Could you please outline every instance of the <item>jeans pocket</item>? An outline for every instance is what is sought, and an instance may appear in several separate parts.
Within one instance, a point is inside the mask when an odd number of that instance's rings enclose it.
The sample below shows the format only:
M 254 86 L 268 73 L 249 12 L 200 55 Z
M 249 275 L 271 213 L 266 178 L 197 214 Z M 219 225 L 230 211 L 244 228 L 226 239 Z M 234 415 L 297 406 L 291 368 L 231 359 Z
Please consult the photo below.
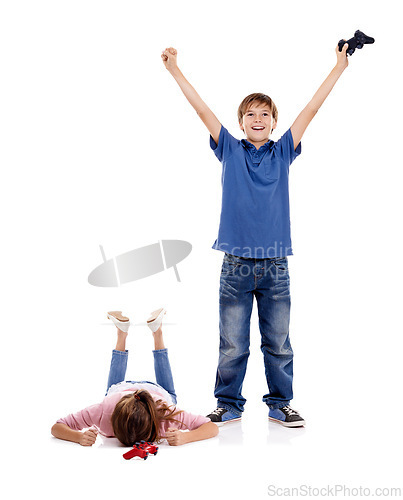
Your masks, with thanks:
M 240 267 L 241 263 L 237 258 L 237 257 L 230 254 L 225 254 L 224 257 L 221 271 L 221 275 L 224 276 L 233 275 L 235 271 L 238 267 Z
M 273 260 L 273 262 L 275 266 L 278 271 L 283 273 L 288 272 L 288 261 L 287 257 L 280 257 L 282 258 L 277 258 Z

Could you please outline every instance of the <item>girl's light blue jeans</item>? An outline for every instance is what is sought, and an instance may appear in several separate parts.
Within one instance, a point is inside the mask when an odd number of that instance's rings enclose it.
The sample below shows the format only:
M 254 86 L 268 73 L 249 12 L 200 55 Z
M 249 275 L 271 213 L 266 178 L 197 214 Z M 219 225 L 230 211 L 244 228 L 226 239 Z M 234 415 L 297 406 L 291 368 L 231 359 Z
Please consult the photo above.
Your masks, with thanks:
M 177 397 L 175 391 L 172 373 L 168 356 L 168 349 L 153 350 L 154 362 L 154 368 L 157 383 L 148 381 L 129 381 L 127 382 L 144 383 L 145 382 L 160 386 L 166 390 L 171 396 L 175 405 L 177 401 Z M 128 351 L 121 351 L 113 350 L 109 373 L 107 388 L 107 392 L 112 385 L 125 381 L 128 357 Z

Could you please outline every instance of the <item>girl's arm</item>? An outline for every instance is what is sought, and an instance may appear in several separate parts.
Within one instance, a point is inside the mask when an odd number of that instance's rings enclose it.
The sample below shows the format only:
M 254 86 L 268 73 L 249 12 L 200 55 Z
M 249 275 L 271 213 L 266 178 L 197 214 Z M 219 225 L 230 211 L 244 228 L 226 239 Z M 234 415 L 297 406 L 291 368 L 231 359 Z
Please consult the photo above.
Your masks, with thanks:
M 203 424 L 198 428 L 194 430 L 188 431 L 182 431 L 178 429 L 174 428 L 169 428 L 166 434 L 166 438 L 170 446 L 174 446 L 186 444 L 191 442 L 203 440 L 218 436 L 219 430 L 216 424 L 212 422 L 208 422 Z
M 348 65 L 348 63 L 346 51 L 349 44 L 345 43 L 341 52 L 339 50 L 336 46 L 337 63 L 328 76 L 319 88 L 309 103 L 298 116 L 291 127 L 291 131 L 294 144 L 294 149 L 296 149 L 301 140 L 304 133 L 309 124 L 333 88 L 339 78 Z
M 65 424 L 61 423 L 55 423 L 52 428 L 51 432 L 53 436 L 59 439 L 70 441 L 77 443 L 83 446 L 92 446 L 95 442 L 97 435 L 97 431 L 95 428 L 91 428 L 83 432 L 74 430 Z
M 161 56 L 164 64 L 166 68 L 171 74 L 179 86 L 185 96 L 205 125 L 209 131 L 214 141 L 218 144 L 219 136 L 221 128 L 221 123 L 214 114 L 204 102 L 190 83 L 189 83 L 180 70 L 177 65 L 177 50 L 171 47 L 166 49 Z

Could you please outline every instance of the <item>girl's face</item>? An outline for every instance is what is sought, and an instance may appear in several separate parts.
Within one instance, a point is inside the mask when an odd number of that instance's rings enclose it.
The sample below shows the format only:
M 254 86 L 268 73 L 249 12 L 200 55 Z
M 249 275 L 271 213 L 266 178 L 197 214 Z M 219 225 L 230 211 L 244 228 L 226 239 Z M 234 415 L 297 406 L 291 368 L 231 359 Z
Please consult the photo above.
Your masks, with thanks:
M 268 140 L 271 133 L 277 124 L 273 118 L 269 109 L 266 104 L 261 104 L 257 103 L 251 105 L 245 113 L 240 124 L 240 128 L 245 133 L 247 140 L 257 147 L 262 145 Z

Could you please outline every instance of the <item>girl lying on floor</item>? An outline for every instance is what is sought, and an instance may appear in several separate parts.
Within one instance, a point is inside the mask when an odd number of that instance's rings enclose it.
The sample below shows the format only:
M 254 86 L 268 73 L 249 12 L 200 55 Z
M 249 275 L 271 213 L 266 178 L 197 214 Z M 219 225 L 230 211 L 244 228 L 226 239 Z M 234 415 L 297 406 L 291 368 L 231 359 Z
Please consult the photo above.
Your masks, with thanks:
M 117 343 L 112 355 L 106 396 L 101 403 L 93 405 L 58 420 L 51 429 L 52 435 L 57 438 L 75 442 L 83 446 L 92 446 L 95 442 L 98 432 L 107 437 L 115 437 L 124 445 L 131 446 L 140 441 L 159 442 L 165 438 L 170 445 L 180 445 L 213 437 L 218 434 L 218 428 L 209 418 L 187 412 L 176 407 L 177 400 L 167 350 L 164 343 L 161 325 L 165 310 L 160 309 L 153 312 L 147 323 L 153 333 L 154 341 L 154 366 L 157 383 L 145 381 L 137 382 L 125 380 L 128 355 L 126 348 L 126 340 L 130 323 L 129 318 L 122 315 L 121 311 L 112 311 L 108 313 L 108 318 L 113 321 L 117 328 Z

